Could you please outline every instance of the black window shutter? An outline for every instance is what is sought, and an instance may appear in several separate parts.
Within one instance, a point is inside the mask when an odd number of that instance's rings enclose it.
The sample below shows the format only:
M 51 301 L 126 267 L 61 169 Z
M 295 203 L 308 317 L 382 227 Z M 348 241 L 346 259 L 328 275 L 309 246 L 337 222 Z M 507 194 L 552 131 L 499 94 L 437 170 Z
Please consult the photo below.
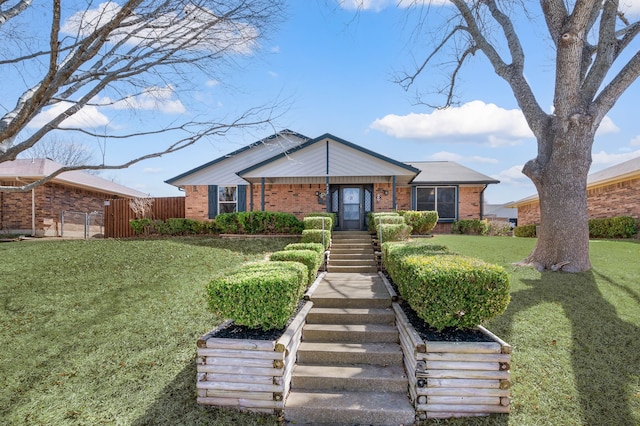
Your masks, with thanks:
M 208 218 L 213 219 L 217 216 L 218 212 L 218 185 L 208 185 Z
M 247 185 L 238 185 L 237 188 L 237 211 L 239 212 L 243 212 L 247 210 L 246 201 L 246 191 Z

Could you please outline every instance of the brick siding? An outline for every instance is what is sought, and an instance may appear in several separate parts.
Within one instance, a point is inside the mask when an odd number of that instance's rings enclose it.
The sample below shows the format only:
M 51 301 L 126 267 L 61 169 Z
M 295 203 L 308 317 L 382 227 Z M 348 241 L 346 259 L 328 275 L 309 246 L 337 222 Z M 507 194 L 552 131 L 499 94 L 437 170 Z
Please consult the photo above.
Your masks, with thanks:
M 636 178 L 607 185 L 587 189 L 588 218 L 604 218 L 620 216 L 629 216 L 640 219 L 640 178 Z M 518 225 L 536 224 L 540 223 L 539 203 L 537 200 L 530 203 L 518 207 Z
M 104 207 L 104 201 L 108 199 L 119 198 L 112 195 L 67 186 L 50 182 L 35 188 L 33 195 L 35 210 L 35 230 L 37 236 L 59 236 L 61 231 L 61 212 L 70 211 L 85 213 L 102 212 Z M 0 231 L 4 233 L 32 233 L 32 192 L 0 192 Z M 25 182 L 3 181 L 0 184 L 10 186 L 21 185 Z

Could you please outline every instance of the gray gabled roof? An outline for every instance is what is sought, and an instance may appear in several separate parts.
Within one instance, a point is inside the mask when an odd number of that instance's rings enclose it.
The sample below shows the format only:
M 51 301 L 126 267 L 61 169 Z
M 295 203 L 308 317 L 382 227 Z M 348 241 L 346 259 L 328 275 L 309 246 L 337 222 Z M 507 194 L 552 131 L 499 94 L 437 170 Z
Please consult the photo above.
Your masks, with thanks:
M 413 180 L 411 184 L 496 184 L 500 181 L 451 161 L 428 161 L 426 162 L 408 162 L 407 164 L 421 171 Z
M 147 194 L 88 173 L 78 170 L 64 172 L 52 179 L 53 182 L 86 189 L 111 195 L 127 197 L 146 197 Z M 33 181 L 41 179 L 49 175 L 63 167 L 62 165 L 51 160 L 39 158 L 40 159 L 18 159 L 0 163 L 0 178 L 11 179 L 25 179 Z

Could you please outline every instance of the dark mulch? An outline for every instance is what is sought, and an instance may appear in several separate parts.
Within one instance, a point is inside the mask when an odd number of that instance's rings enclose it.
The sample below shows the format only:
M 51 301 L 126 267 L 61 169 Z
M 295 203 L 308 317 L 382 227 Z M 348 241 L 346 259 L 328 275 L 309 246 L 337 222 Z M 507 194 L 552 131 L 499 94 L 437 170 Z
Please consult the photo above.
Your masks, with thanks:
M 227 326 L 218 330 L 209 337 L 236 339 L 261 340 L 276 340 L 282 336 L 286 329 L 302 307 L 305 304 L 306 300 L 301 300 L 298 305 L 294 313 L 284 327 L 279 329 L 274 329 L 265 331 L 260 328 L 251 328 L 246 326 L 238 325 L 232 322 Z

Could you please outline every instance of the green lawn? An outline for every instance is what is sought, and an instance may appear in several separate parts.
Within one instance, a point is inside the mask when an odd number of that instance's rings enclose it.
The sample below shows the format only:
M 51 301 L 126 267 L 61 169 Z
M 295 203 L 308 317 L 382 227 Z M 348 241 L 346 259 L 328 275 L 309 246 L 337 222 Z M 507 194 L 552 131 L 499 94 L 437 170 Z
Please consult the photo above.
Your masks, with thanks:
M 266 252 L 282 249 L 291 239 L 232 241 L 198 238 L 178 238 L 169 240 L 132 241 L 28 241 L 0 244 L 0 372 L 3 382 L 0 393 L 0 424 L 51 425 L 186 425 L 205 424 L 228 425 L 277 425 L 275 417 L 200 407 L 195 402 L 195 339 L 221 321 L 206 310 L 203 291 L 208 280 L 249 260 L 262 259 Z M 636 241 L 595 241 L 591 244 L 593 271 L 581 274 L 544 273 L 511 265 L 527 256 L 535 240 L 503 237 L 436 236 L 433 241 L 449 246 L 451 250 L 503 265 L 512 275 L 512 300 L 505 314 L 488 324 L 488 328 L 513 345 L 512 366 L 512 414 L 470 420 L 430 421 L 425 424 L 470 425 L 640 425 L 640 244 Z

